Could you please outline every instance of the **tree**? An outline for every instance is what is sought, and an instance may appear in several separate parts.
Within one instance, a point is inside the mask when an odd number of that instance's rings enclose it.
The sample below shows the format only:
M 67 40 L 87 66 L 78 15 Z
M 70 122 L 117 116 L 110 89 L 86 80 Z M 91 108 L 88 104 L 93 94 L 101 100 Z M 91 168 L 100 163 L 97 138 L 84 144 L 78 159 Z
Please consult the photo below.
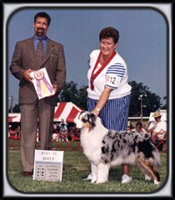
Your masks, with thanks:
M 15 104 L 14 109 L 13 107 L 13 112 L 16 113 L 20 113 L 20 109 L 18 104 Z
M 161 104 L 160 102 L 161 98 L 157 95 L 156 94 L 149 91 L 149 87 L 143 85 L 143 83 L 138 83 L 135 81 L 131 81 L 133 82 L 129 82 L 129 83 L 132 87 L 130 104 L 129 115 L 130 116 L 140 116 L 141 110 L 141 101 L 139 100 L 139 96 L 144 94 L 148 95 L 142 99 L 143 107 L 143 116 L 149 116 L 150 112 L 153 112 L 158 109 L 161 108 Z M 87 98 L 87 86 L 83 86 L 78 89 L 77 87 L 77 83 L 76 83 L 72 81 L 67 83 L 66 82 L 65 86 L 59 96 L 58 101 L 63 102 L 72 102 L 81 108 L 85 110 L 87 110 L 86 100 Z
M 166 103 L 160 108 L 165 109 L 167 109 L 167 97 L 165 97 L 167 96 L 163 97 L 163 99 Z
M 140 116 L 141 110 L 141 101 L 139 100 L 139 96 L 145 94 L 146 94 L 146 97 L 143 97 L 142 101 L 143 105 L 143 116 L 149 116 L 150 112 L 153 112 L 161 108 L 166 109 L 166 103 L 163 107 L 161 104 L 161 98 L 157 95 L 156 94 L 149 91 L 149 87 L 143 85 L 143 83 L 138 83 L 135 81 L 128 82 L 132 87 L 130 104 L 129 115 L 130 116 Z M 71 102 L 78 106 L 83 110 L 87 110 L 86 100 L 87 98 L 87 87 L 89 86 L 82 86 L 78 89 L 78 84 L 73 81 L 66 83 L 63 89 L 59 95 L 57 101 L 60 102 Z M 13 112 L 19 112 L 19 106 L 15 105 Z M 164 100 L 166 100 L 166 97 L 164 97 Z
M 83 86 L 78 89 L 77 87 L 77 83 L 76 83 L 72 81 L 67 83 L 66 83 L 63 89 L 59 95 L 58 98 L 58 102 L 71 102 L 80 107 L 81 109 L 86 110 L 87 110 L 86 100 L 87 98 L 87 86 Z
M 149 91 L 149 87 L 145 86 L 144 86 L 142 82 L 141 83 L 137 83 L 134 81 L 128 83 L 132 86 L 131 97 L 130 105 L 129 116 L 140 116 L 141 110 L 141 103 L 138 96 L 146 94 L 146 97 L 143 97 L 143 116 L 149 116 L 150 112 L 153 112 L 158 109 L 161 108 L 161 101 L 160 103 L 161 98 L 157 95 L 156 94 Z
M 83 86 L 79 89 L 78 98 L 79 96 L 78 100 L 77 105 L 84 110 L 87 110 L 87 105 L 86 101 L 87 97 L 87 90 L 88 86 Z
M 77 85 L 78 84 L 72 81 L 67 83 L 64 85 L 64 87 L 58 97 L 58 101 L 63 102 L 71 102 L 75 103 L 77 98 L 78 92 Z
M 15 104 L 15 105 L 12 110 L 12 112 L 10 108 L 8 111 L 9 113 L 13 112 L 14 113 L 20 113 L 20 109 L 18 104 Z

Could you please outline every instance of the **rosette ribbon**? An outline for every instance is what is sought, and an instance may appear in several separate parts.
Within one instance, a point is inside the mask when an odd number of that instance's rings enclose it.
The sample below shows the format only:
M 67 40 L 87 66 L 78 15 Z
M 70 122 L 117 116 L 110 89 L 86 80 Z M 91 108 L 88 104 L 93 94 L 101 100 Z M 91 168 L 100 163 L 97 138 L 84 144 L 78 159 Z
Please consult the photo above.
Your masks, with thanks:
M 34 74 L 36 81 L 37 88 L 37 92 L 40 97 L 42 97 L 42 93 L 41 82 L 42 80 L 48 89 L 51 94 L 53 91 L 53 89 L 45 77 L 43 72 L 41 71 L 36 71 Z

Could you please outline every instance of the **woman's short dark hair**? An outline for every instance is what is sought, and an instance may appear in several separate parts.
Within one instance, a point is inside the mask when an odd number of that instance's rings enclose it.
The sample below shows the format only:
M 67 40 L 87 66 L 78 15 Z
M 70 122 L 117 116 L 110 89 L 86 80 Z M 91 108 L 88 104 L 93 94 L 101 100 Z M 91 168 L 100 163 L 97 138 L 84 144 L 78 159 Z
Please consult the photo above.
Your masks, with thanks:
M 101 40 L 102 39 L 112 37 L 114 41 L 115 45 L 118 41 L 119 37 L 119 31 L 116 29 L 112 27 L 107 27 L 103 29 L 102 29 L 99 35 L 100 42 Z
M 39 17 L 42 18 L 46 18 L 48 22 L 48 27 L 50 25 L 51 19 L 49 15 L 45 12 L 41 12 L 37 13 L 34 17 L 34 23 L 35 23 L 37 18 Z

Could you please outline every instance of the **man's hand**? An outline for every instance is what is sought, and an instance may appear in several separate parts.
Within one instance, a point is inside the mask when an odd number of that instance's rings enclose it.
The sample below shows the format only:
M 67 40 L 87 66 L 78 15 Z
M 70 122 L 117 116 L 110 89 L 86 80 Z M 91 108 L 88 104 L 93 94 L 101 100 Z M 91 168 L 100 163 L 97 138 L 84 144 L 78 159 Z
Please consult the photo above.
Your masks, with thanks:
M 53 88 L 56 94 L 57 91 L 57 87 L 58 89 L 57 85 L 52 85 Z
M 32 78 L 33 79 L 30 75 L 30 73 L 34 70 L 29 69 L 27 70 L 25 70 L 23 74 L 24 78 L 28 81 L 32 82 Z
M 57 85 L 52 85 L 52 86 L 54 90 L 54 94 L 53 94 L 49 96 L 54 96 L 56 94 L 58 86 L 57 88 Z

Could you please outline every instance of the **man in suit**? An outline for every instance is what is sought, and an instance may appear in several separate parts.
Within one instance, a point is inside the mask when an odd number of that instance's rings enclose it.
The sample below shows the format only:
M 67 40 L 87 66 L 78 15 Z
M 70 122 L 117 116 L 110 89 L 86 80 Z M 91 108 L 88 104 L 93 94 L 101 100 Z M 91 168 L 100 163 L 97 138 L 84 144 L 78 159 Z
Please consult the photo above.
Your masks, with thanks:
M 40 144 L 40 149 L 45 150 L 49 149 L 49 141 L 50 135 L 52 131 L 53 125 L 54 109 L 56 104 L 56 100 L 59 93 L 62 89 L 65 83 L 66 76 L 66 72 L 64 52 L 63 45 L 54 41 L 50 40 L 46 35 L 51 19 L 49 15 L 45 12 L 40 12 L 35 15 L 33 27 L 34 27 L 34 35 L 33 37 L 16 43 L 15 49 L 10 67 L 10 71 L 16 78 L 20 80 L 19 85 L 19 102 L 21 114 L 21 150 L 22 172 L 23 176 L 28 176 L 32 175 L 33 171 L 34 163 L 34 159 L 35 143 L 37 131 L 38 120 L 39 118 Z M 39 100 L 33 84 L 32 83 L 32 78 L 29 72 L 35 71 L 44 67 L 45 67 L 53 87 L 55 94 L 53 95 Z M 38 56 L 37 52 L 39 41 L 42 46 L 42 56 Z

